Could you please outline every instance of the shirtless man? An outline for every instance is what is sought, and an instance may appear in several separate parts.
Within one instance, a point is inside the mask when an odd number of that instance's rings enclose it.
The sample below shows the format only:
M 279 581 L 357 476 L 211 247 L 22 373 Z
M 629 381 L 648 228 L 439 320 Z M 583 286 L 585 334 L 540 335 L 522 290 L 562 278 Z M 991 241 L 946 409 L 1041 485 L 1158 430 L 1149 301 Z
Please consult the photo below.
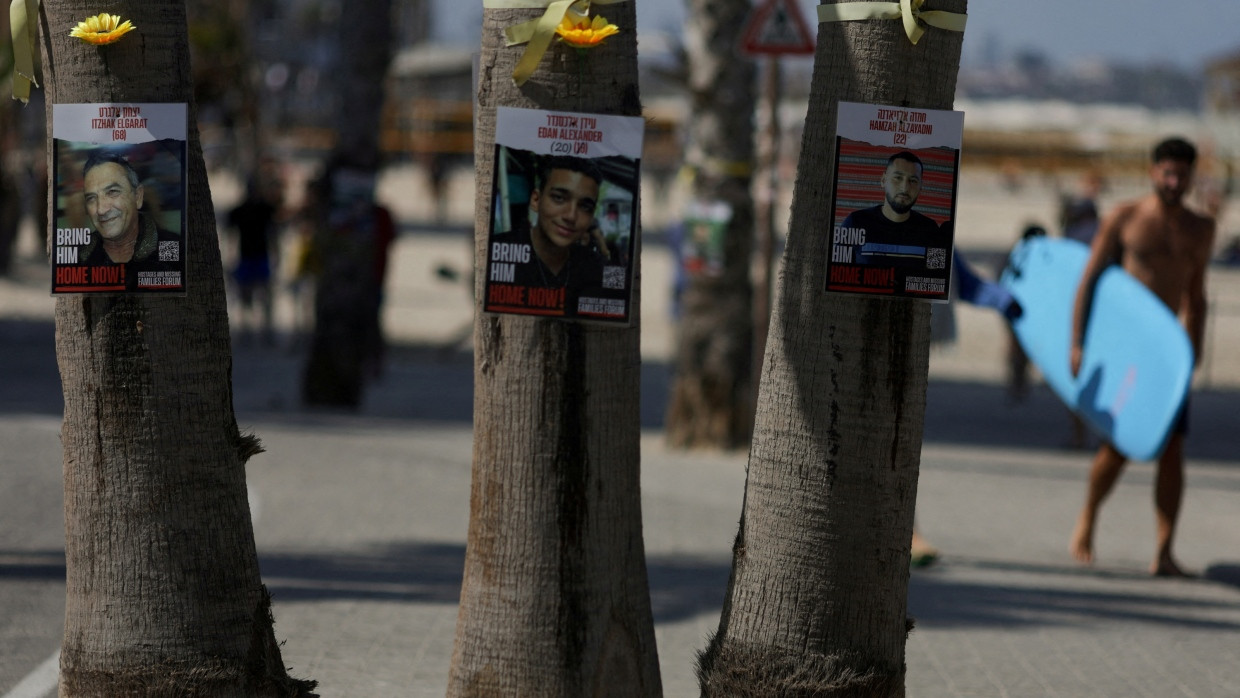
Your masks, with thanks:
M 1082 364 L 1082 344 L 1095 285 L 1106 266 L 1118 262 L 1122 268 L 1142 282 L 1180 317 L 1194 348 L 1195 357 L 1200 360 L 1206 310 L 1205 273 L 1212 250 L 1215 231 L 1214 221 L 1186 209 L 1181 202 L 1191 183 L 1196 155 L 1195 147 L 1181 139 L 1167 139 L 1154 148 L 1150 173 L 1153 191 L 1142 198 L 1121 205 L 1101 222 L 1075 300 L 1070 365 L 1075 376 Z M 1172 542 L 1183 490 L 1183 445 L 1187 413 L 1183 413 L 1159 459 L 1155 486 L 1156 554 L 1149 571 L 1156 576 L 1187 576 L 1172 556 Z M 1070 550 L 1079 563 L 1092 563 L 1094 526 L 1100 506 L 1117 481 L 1127 459 L 1110 444 L 1103 444 L 1096 454 L 1091 469 L 1086 499 L 1071 537 Z

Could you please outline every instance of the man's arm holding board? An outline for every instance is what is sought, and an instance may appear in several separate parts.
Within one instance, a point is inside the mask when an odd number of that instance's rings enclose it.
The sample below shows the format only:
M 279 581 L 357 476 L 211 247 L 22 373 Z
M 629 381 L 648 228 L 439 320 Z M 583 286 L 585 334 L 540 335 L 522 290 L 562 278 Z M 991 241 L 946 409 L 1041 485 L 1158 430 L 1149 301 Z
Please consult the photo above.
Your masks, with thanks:
M 1134 210 L 1133 204 L 1125 204 L 1103 219 L 1092 243 L 1089 257 L 1084 268 L 1077 290 L 1073 312 L 1069 362 L 1071 374 L 1075 377 L 1079 372 L 1083 360 L 1082 348 L 1095 288 L 1099 278 L 1106 267 L 1119 260 L 1122 248 L 1121 231 Z
M 1190 273 L 1181 304 L 1180 315 L 1193 347 L 1195 367 L 1199 364 L 1203 349 L 1204 333 L 1208 303 L 1207 302 L 1205 276 L 1213 248 L 1216 227 L 1213 218 L 1200 217 L 1197 224 L 1198 240 L 1193 257 L 1193 267 Z

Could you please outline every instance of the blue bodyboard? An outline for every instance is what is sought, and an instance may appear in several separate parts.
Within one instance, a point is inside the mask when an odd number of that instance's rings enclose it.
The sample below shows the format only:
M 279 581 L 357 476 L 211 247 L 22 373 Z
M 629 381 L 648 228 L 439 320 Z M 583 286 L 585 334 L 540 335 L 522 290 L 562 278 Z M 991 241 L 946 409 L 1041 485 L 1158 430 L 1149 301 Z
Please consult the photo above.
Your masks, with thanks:
M 1021 241 L 1013 251 L 999 281 L 1020 303 L 1024 313 L 1011 324 L 1021 346 L 1055 393 L 1102 437 L 1128 457 L 1139 460 L 1154 460 L 1162 452 L 1181 410 L 1190 385 L 1194 362 L 1192 344 L 1178 319 L 1160 299 L 1117 265 L 1105 269 L 1096 286 L 1084 339 L 1082 367 L 1077 378 L 1070 374 L 1069 356 L 1073 309 L 1076 293 L 1089 253 L 1089 247 L 1075 240 L 1037 237 Z

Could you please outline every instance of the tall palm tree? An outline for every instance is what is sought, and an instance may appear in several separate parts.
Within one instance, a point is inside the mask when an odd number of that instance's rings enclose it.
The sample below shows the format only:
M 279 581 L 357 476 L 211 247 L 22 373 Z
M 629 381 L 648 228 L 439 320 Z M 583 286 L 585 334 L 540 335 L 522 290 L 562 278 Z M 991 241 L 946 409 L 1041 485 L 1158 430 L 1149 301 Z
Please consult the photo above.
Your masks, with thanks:
M 288 677 L 273 630 L 270 600 L 260 578 L 245 482 L 245 461 L 262 450 L 257 439 L 238 430 L 231 402 L 231 359 L 222 269 L 201 147 L 191 105 L 188 143 L 187 292 L 184 297 L 67 296 L 56 299 L 56 348 L 64 392 L 64 455 L 67 597 L 60 680 L 60 696 L 234 695 L 307 696 L 315 683 Z M 139 28 L 115 44 L 96 48 L 68 36 L 77 22 L 100 11 L 97 5 L 74 0 L 45 0 L 42 13 L 44 74 L 49 103 L 192 102 L 185 6 L 181 0 L 122 1 L 109 4 L 108 11 L 134 21 Z
M 687 125 L 688 136 L 687 161 L 695 173 L 693 195 L 699 201 L 725 203 L 730 212 L 723 237 L 723 267 L 716 273 L 691 274 L 680 296 L 674 376 L 665 427 L 669 444 L 680 447 L 730 448 L 747 442 L 752 428 L 753 407 L 752 346 L 753 333 L 750 264 L 754 233 L 754 206 L 751 188 L 754 153 L 754 104 L 756 95 L 754 63 L 738 50 L 747 14 L 753 9 L 749 0 L 687 0 L 685 39 L 691 115 Z
M 932 29 L 913 46 L 899 21 L 871 20 L 820 25 L 805 132 L 780 286 L 766 351 L 740 528 L 734 550 L 733 570 L 718 631 L 700 658 L 699 674 L 703 696 L 902 696 L 904 692 L 904 647 L 910 624 L 906 616 L 909 552 L 924 415 L 928 365 L 929 309 L 925 304 L 825 295 L 823 272 L 829 241 L 823 223 L 830 220 L 836 116 L 839 100 L 943 109 L 952 105 L 962 34 Z M 964 12 L 966 0 L 941 0 L 934 9 Z
M 633 327 L 606 328 L 528 317 L 478 315 L 475 324 L 474 452 L 469 532 L 455 644 L 448 696 L 539 696 L 573 698 L 586 695 L 661 696 L 641 529 L 638 391 L 640 365 L 635 290 Z M 475 134 L 477 175 L 475 260 L 483 265 L 489 228 L 497 106 L 506 106 L 634 116 L 639 114 L 634 3 L 606 5 L 605 16 L 623 31 L 584 54 L 554 44 L 528 82 L 518 88 L 510 77 L 524 47 L 504 48 L 503 28 L 539 16 L 538 10 L 485 9 Z M 478 266 L 476 298 L 483 298 L 484 266 Z
M 338 53 L 341 65 L 335 77 L 335 143 L 321 179 L 316 183 L 310 216 L 315 226 L 314 244 L 320 264 L 316 286 L 314 331 L 303 377 L 303 397 L 306 403 L 358 407 L 366 380 L 381 369 L 383 355 L 381 323 L 383 285 L 389 245 L 396 232 L 389 211 L 374 204 L 373 187 L 361 193 L 359 202 L 342 203 L 340 176 L 367 179 L 373 184 L 383 163 L 380 140 L 385 78 L 392 53 L 392 0 L 361 0 L 348 5 L 348 15 L 341 20 Z

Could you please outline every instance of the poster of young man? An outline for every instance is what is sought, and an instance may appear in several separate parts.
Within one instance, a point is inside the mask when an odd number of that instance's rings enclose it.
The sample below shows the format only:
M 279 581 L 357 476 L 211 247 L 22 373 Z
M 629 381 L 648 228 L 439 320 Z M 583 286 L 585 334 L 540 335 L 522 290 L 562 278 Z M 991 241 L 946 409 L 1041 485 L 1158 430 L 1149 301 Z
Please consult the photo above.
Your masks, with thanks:
M 52 294 L 103 293 L 184 293 L 186 289 L 186 175 L 187 109 L 185 104 L 135 103 L 127 104 L 53 104 L 53 185 L 56 196 L 52 237 Z
M 826 291 L 947 301 L 949 292 L 959 159 L 963 130 L 963 112 L 921 109 L 840 102 L 839 106 L 833 215 L 827 259 Z
M 724 249 L 727 227 L 731 220 L 733 213 L 731 205 L 724 201 L 713 201 L 695 200 L 687 203 L 681 252 L 683 270 L 688 277 L 709 277 L 716 278 L 722 275 L 726 261 Z
M 630 320 L 640 158 L 644 123 L 641 118 L 499 107 L 497 113 L 494 195 L 485 269 L 484 311 L 625 324 Z

